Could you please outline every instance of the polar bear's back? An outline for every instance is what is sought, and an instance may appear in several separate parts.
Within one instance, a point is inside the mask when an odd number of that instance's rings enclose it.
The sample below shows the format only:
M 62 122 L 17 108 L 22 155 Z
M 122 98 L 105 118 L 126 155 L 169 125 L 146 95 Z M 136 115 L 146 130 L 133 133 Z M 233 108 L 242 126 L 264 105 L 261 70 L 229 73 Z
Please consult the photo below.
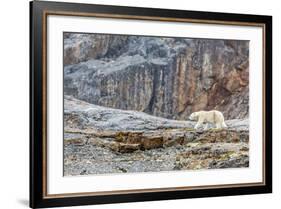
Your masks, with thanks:
M 214 110 L 210 110 L 212 111 L 200 111 L 200 114 L 199 115 L 204 118 L 204 121 L 214 123 L 218 122 L 222 122 L 224 121 L 224 117 L 222 113 L 220 111 Z
M 222 113 L 222 112 L 215 110 L 210 110 L 212 111 L 208 111 L 212 113 L 218 117 L 225 119 L 224 118 L 224 117 Z

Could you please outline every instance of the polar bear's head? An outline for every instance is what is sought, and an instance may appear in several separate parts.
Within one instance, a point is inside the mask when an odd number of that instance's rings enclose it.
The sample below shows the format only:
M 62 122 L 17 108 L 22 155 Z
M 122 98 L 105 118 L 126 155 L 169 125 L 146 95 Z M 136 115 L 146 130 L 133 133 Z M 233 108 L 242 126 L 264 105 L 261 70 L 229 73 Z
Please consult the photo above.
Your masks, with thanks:
M 192 113 L 189 117 L 189 120 L 198 120 L 199 113 L 197 112 Z

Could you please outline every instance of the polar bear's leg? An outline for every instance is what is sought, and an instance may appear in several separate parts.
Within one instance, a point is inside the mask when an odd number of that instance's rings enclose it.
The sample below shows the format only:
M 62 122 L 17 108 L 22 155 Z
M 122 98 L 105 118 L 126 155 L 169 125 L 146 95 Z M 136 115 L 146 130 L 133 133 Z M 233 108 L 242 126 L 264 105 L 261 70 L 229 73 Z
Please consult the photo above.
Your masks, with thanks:
M 202 126 L 202 125 L 204 121 L 205 120 L 199 117 L 199 119 L 197 123 L 194 128 L 197 129 Z
M 219 128 L 227 128 L 227 125 L 225 123 L 223 114 L 220 112 L 220 125 L 221 127 Z
M 221 123 L 216 123 L 216 129 L 221 129 L 222 127 Z
M 194 129 L 198 129 L 202 124 L 198 121 L 195 126 Z
M 207 122 L 204 128 L 204 130 L 207 130 L 208 128 L 208 124 Z
M 222 127 L 225 128 L 227 128 L 227 126 L 223 120 L 222 125 Z

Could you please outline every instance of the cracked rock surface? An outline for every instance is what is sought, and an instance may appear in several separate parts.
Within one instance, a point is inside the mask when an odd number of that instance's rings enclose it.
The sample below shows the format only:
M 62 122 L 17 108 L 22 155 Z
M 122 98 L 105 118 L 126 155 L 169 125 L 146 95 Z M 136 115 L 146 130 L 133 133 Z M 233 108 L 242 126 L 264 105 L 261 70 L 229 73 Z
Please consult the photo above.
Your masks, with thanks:
M 212 128 L 206 131 L 200 130 L 193 130 L 194 122 L 171 120 L 153 116 L 135 111 L 127 111 L 103 107 L 87 103 L 74 98 L 70 96 L 65 96 L 64 135 L 64 175 L 79 175 L 134 172 L 152 172 L 182 170 L 210 169 L 227 168 L 249 167 L 249 143 L 248 120 L 243 120 L 239 119 L 226 121 L 229 128 L 218 130 Z

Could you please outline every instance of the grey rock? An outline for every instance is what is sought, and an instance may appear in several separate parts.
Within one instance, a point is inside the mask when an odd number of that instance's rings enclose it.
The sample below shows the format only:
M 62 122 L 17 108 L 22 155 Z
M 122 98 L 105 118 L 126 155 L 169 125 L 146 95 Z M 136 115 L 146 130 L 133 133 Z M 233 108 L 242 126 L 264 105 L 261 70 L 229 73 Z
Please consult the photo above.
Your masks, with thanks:
M 140 111 L 157 116 L 172 119 L 185 120 L 193 111 L 216 109 L 223 112 L 226 119 L 248 118 L 249 91 L 248 87 L 249 71 L 249 42 L 236 40 L 214 40 L 179 38 L 167 38 L 135 36 L 84 34 L 65 34 L 64 44 L 64 90 L 66 94 L 96 105 L 120 109 Z
M 64 103 L 64 118 L 66 127 L 73 127 L 82 129 L 91 128 L 99 130 L 113 130 L 117 131 L 119 130 L 124 131 L 128 130 L 135 131 L 139 130 L 144 131 L 161 129 L 178 128 L 192 128 L 196 124 L 191 121 L 185 121 L 171 120 L 163 118 L 152 116 L 148 114 L 140 112 L 134 111 L 128 111 L 104 107 L 91 104 L 76 99 L 70 96 L 65 96 Z
M 249 167 L 249 141 L 248 120 L 236 120 L 226 121 L 229 127 L 226 129 L 218 130 L 210 129 L 206 131 L 193 129 L 194 122 L 171 120 L 153 116 L 141 112 L 121 110 L 103 107 L 91 104 L 76 99 L 70 96 L 65 96 L 64 102 L 65 108 L 64 125 L 64 175 L 67 176 L 114 173 L 141 172 L 153 172 L 183 170 L 226 168 Z
M 174 120 L 158 117 L 152 116 L 143 112 L 122 110 L 118 109 L 109 108 L 91 104 L 77 99 L 71 96 L 64 96 L 64 119 L 66 128 L 73 128 L 86 129 L 88 128 L 98 130 L 130 131 L 145 131 L 154 130 L 171 129 L 184 128 L 187 130 L 193 130 L 196 123 L 192 121 L 184 120 Z M 246 131 L 249 129 L 249 123 L 248 119 L 238 119 L 234 120 L 227 120 L 226 122 L 229 130 Z M 187 132 L 185 136 L 181 133 L 174 132 L 174 135 L 179 134 L 186 138 L 192 139 L 197 135 L 204 132 L 199 130 L 195 132 Z

